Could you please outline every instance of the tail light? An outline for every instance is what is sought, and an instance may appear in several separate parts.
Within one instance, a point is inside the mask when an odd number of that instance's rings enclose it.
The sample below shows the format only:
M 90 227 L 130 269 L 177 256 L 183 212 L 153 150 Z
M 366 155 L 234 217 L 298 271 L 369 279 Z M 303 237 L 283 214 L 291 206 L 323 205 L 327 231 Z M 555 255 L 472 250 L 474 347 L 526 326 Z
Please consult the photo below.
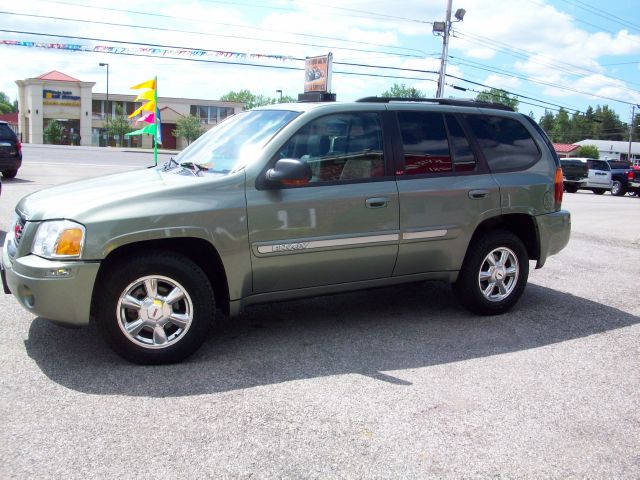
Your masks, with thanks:
M 556 209 L 560 209 L 562 201 L 564 187 L 563 189 L 563 175 L 561 167 L 557 167 L 555 175 L 554 188 L 554 200 Z
M 16 144 L 18 153 L 22 152 L 21 151 L 21 143 L 19 139 L 16 139 Z
M 633 181 L 634 179 L 634 171 L 633 169 L 628 171 L 628 181 Z

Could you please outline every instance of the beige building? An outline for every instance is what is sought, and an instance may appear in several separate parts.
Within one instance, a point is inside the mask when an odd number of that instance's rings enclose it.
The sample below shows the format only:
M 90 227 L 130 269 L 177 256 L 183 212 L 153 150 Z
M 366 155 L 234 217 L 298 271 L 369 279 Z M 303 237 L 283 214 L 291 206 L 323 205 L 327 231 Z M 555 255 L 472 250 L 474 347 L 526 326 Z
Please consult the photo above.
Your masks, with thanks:
M 57 71 L 51 71 L 38 77 L 15 81 L 19 88 L 18 103 L 18 130 L 24 143 L 47 143 L 44 132 L 49 122 L 55 119 L 63 126 L 62 143 L 75 145 L 148 147 L 152 146 L 152 135 L 133 136 L 122 139 L 108 135 L 106 127 L 107 117 L 114 118 L 121 112 L 127 116 L 142 104 L 135 101 L 136 95 L 109 94 L 108 103 L 106 93 L 92 93 L 95 82 L 84 82 Z M 186 147 L 186 139 L 172 136 L 177 120 L 190 114 L 199 118 L 204 128 L 208 129 L 225 118 L 242 110 L 243 103 L 211 100 L 163 97 L 158 97 L 158 104 L 162 121 L 162 147 L 168 149 L 180 149 Z M 132 127 L 137 129 L 145 125 L 132 122 Z

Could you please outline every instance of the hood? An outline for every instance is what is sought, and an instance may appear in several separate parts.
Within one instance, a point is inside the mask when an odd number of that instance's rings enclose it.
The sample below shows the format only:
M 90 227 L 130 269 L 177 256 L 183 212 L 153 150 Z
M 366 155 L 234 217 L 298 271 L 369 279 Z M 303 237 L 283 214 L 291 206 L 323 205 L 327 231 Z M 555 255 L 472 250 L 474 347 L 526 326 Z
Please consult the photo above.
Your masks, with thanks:
M 41 190 L 24 197 L 15 208 L 31 221 L 58 219 L 68 219 L 80 221 L 86 216 L 121 205 L 129 205 L 161 198 L 165 201 L 175 195 L 180 196 L 182 192 L 193 188 L 196 184 L 210 183 L 212 179 L 222 178 L 222 175 L 207 174 L 199 178 L 179 168 L 165 172 L 158 168 L 151 168 L 93 178 L 69 183 Z

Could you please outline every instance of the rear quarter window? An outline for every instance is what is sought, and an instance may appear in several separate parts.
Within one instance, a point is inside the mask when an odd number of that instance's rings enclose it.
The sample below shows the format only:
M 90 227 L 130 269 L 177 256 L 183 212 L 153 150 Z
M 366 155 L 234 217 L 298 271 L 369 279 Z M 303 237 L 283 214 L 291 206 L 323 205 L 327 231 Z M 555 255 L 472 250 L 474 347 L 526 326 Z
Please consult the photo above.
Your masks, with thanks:
M 0 124 L 0 139 L 5 140 L 13 140 L 16 138 L 15 134 L 11 128 L 6 124 Z
M 466 115 L 465 118 L 473 132 L 492 172 L 512 171 L 525 169 L 536 163 L 541 157 L 541 153 L 535 141 L 525 127 L 517 119 L 488 115 Z

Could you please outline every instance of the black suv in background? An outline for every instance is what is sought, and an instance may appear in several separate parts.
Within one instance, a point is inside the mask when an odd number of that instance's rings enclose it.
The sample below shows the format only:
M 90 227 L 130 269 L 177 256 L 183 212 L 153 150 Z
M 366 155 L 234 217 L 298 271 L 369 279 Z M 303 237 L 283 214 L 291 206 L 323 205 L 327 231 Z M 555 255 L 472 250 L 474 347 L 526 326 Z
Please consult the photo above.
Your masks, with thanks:
M 18 170 L 21 166 L 22 160 L 22 146 L 16 134 L 5 121 L 0 121 L 0 170 L 4 178 L 14 178 L 17 174 Z

